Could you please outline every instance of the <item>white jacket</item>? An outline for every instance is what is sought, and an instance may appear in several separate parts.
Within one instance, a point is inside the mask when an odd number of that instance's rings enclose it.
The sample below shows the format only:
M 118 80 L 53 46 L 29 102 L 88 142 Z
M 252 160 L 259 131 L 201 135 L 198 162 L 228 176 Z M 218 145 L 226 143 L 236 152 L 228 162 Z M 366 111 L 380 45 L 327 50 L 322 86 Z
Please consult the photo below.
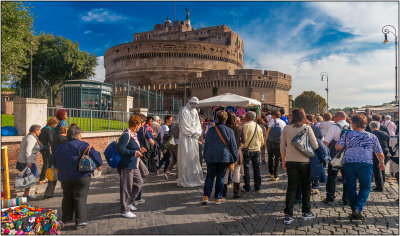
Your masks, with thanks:
M 36 158 L 40 149 L 40 146 L 37 140 L 33 135 L 29 134 L 23 138 L 21 143 L 20 145 L 20 149 L 18 155 L 18 162 L 23 163 L 35 163 Z

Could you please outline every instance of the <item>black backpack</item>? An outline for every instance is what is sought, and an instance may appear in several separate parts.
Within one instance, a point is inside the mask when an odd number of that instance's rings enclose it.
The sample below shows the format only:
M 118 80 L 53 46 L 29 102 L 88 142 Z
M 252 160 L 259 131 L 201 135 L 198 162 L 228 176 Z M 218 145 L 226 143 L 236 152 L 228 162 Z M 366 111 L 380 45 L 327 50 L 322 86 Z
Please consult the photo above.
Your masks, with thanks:
M 337 126 L 341 129 L 340 137 L 348 132 L 352 130 L 350 124 L 345 125 L 341 125 L 336 123 L 337 124 L 333 124 Z M 330 143 L 329 146 L 329 148 L 330 154 L 332 158 L 335 157 L 336 153 L 336 149 L 335 146 L 337 142 L 337 141 L 333 139 Z

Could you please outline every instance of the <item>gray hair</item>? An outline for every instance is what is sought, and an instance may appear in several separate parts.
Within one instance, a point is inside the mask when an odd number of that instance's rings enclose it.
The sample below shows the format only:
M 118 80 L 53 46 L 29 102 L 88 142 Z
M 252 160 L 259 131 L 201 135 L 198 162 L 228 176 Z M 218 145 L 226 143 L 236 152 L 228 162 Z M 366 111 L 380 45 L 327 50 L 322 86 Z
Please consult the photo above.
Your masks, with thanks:
M 254 121 L 256 118 L 256 113 L 252 111 L 248 111 L 250 112 L 247 112 L 245 116 L 249 118 L 249 119 Z
M 161 120 L 159 116 L 155 116 L 153 117 L 154 121 L 156 121 Z
M 80 128 L 77 126 L 73 126 L 69 128 L 67 134 L 67 138 L 70 142 L 72 140 L 76 140 L 78 139 L 78 135 L 81 134 L 81 128 Z
M 385 118 L 385 120 L 391 120 L 391 116 L 390 115 L 386 115 Z
M 39 125 L 35 125 L 35 124 L 31 126 L 29 130 L 29 133 L 32 133 L 36 131 L 41 129 L 41 126 Z
M 380 123 L 377 121 L 371 121 L 369 125 L 371 129 L 380 129 Z

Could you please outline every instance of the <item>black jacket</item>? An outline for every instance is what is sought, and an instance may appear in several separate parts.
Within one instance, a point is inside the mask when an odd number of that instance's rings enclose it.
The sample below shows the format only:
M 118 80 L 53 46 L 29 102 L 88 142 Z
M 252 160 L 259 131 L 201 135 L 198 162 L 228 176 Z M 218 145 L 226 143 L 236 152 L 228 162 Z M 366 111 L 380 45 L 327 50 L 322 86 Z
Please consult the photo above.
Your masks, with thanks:
M 386 157 L 389 150 L 389 143 L 390 137 L 387 133 L 380 130 L 375 130 L 371 132 L 373 134 L 377 137 L 381 146 L 383 152 Z
M 40 133 L 38 137 L 39 141 L 41 142 L 43 146 L 41 147 L 49 149 L 53 144 L 53 133 L 51 128 L 47 126 L 46 126 L 42 128 Z

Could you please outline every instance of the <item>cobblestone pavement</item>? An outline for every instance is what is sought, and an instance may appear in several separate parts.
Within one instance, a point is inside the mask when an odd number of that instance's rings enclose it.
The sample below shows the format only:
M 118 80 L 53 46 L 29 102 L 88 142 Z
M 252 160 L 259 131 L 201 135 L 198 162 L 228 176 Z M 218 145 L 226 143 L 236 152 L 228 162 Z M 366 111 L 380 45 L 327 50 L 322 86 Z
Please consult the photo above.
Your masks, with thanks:
M 119 177 L 115 170 L 110 173 L 92 179 L 87 203 L 90 223 L 88 227 L 80 230 L 74 230 L 73 224 L 67 224 L 64 229 L 64 234 L 322 234 L 326 235 L 333 234 L 399 234 L 399 226 L 398 187 L 396 181 L 390 180 L 385 184 L 385 189 L 383 193 L 371 192 L 366 206 L 363 212 L 366 218 L 364 222 L 353 222 L 349 220 L 350 207 L 341 205 L 340 201 L 335 201 L 332 207 L 320 202 L 325 196 L 325 184 L 321 184 L 321 194 L 312 195 L 312 210 L 316 217 L 308 221 L 301 221 L 301 204 L 296 204 L 294 211 L 295 221 L 290 225 L 283 225 L 283 212 L 285 201 L 285 194 L 287 179 L 282 169 L 281 180 L 275 182 L 266 177 L 267 165 L 261 163 L 262 177 L 262 191 L 258 193 L 253 192 L 247 193 L 241 198 L 237 200 L 232 199 L 233 192 L 232 188 L 228 188 L 228 202 L 220 205 L 210 204 L 206 206 L 201 206 L 202 188 L 186 188 L 178 187 L 175 180 L 166 180 L 161 176 L 151 176 L 145 179 L 143 190 L 143 198 L 147 201 L 138 207 L 136 219 L 127 219 L 119 216 Z M 38 200 L 32 203 L 37 206 L 60 209 L 62 196 L 61 189 L 58 187 L 55 198 L 44 200 Z M 341 199 L 342 185 L 338 184 L 337 199 Z

